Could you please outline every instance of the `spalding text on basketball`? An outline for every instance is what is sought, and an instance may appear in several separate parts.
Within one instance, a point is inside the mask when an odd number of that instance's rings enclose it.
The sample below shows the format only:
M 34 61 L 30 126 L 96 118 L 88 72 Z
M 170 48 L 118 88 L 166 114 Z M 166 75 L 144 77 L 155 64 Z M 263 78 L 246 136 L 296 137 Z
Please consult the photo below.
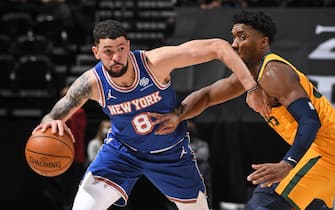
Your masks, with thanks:
M 42 167 L 51 168 L 61 168 L 61 161 L 51 162 L 47 162 L 41 161 L 32 157 L 29 157 L 29 160 L 31 164 Z

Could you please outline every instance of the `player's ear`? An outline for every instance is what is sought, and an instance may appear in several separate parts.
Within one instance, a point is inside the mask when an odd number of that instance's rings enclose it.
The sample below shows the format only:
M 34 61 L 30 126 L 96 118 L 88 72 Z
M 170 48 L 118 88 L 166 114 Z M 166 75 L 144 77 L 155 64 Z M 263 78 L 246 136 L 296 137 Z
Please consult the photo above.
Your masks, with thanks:
M 129 39 L 125 40 L 127 41 L 126 44 L 128 49 L 130 50 L 131 48 L 130 44 L 130 40 Z
M 94 55 L 97 60 L 100 60 L 100 57 L 98 53 L 98 48 L 96 46 L 92 46 L 92 51 Z
M 263 49 L 268 46 L 269 46 L 269 38 L 265 36 L 264 36 L 261 42 L 262 48 Z

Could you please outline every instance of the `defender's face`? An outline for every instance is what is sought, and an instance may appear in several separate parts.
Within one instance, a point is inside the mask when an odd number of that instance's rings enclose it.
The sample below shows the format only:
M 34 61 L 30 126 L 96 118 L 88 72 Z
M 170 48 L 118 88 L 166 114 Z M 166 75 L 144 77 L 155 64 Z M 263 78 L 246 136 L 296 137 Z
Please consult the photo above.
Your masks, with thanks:
M 100 39 L 99 45 L 91 47 L 94 54 L 97 59 L 102 61 L 103 65 L 112 77 L 119 77 L 123 75 L 127 70 L 127 63 L 128 57 L 130 50 L 130 44 L 129 40 L 125 39 L 125 37 L 119 37 L 115 39 Z
M 257 62 L 255 59 L 258 59 L 263 56 L 263 50 L 262 52 L 263 47 L 264 35 L 259 32 L 250 26 L 249 25 L 241 24 L 235 24 L 232 29 L 232 37 L 233 39 L 232 46 L 246 64 L 249 64 Z

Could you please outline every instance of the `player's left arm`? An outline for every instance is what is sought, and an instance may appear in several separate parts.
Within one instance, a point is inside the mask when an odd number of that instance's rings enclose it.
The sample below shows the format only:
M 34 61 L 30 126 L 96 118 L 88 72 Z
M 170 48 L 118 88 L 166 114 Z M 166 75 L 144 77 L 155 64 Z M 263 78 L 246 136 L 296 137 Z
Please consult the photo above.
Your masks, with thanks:
M 193 40 L 186 42 L 177 46 L 169 46 L 158 48 L 154 50 L 147 52 L 148 59 L 150 64 L 154 66 L 153 70 L 158 77 L 165 76 L 169 76 L 171 72 L 175 69 L 207 62 L 212 60 L 217 59 L 223 62 L 237 77 L 241 82 L 243 86 L 246 90 L 252 89 L 257 86 L 257 84 L 249 70 L 245 64 L 235 51 L 231 46 L 230 43 L 225 40 L 216 38 L 210 39 Z
M 245 90 L 254 90 L 252 91 L 248 91 L 247 99 L 246 100 L 249 106 L 256 111 L 264 115 L 268 115 L 270 112 L 270 108 L 266 97 L 263 97 L 262 91 L 258 88 L 257 83 L 246 65 L 227 41 L 222 39 L 214 38 L 212 39 L 192 40 L 176 46 L 167 46 L 148 51 L 145 52 L 148 64 L 158 80 L 164 83 L 170 80 L 170 73 L 175 69 L 207 62 L 215 59 L 219 60 L 233 72 L 242 84 Z
M 269 96 L 275 97 L 283 106 L 285 106 L 298 123 L 298 127 L 294 141 L 281 162 L 277 163 L 256 164 L 251 167 L 257 170 L 248 176 L 248 180 L 256 184 L 262 183 L 263 186 L 279 181 L 287 176 L 290 170 L 296 165 L 311 146 L 321 125 L 320 120 L 316 111 L 303 88 L 300 84 L 298 75 L 295 72 L 291 67 L 283 63 L 277 62 L 270 62 L 266 68 L 263 76 L 259 83 Z

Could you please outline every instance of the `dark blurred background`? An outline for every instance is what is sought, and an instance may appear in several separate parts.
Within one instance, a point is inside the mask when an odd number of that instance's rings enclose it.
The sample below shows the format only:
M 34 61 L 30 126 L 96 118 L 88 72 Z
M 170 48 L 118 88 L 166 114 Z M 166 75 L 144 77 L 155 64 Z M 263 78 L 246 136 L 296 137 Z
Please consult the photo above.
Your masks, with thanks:
M 109 18 L 121 21 L 127 28 L 133 49 L 149 49 L 163 45 L 174 45 L 192 39 L 219 37 L 231 41 L 230 35 L 232 16 L 242 9 L 261 10 L 272 16 L 277 25 L 278 33 L 271 49 L 290 61 L 303 72 L 307 74 L 318 88 L 331 102 L 335 104 L 335 0 L 222 0 L 218 1 L 196 0 L 63 0 L 0 0 L 0 118 L 1 130 L 0 134 L 1 146 L 1 175 L 3 194 L 0 203 L 8 209 L 63 209 L 53 206 L 53 197 L 46 195 L 44 182 L 49 178 L 38 176 L 26 164 L 24 156 L 24 146 L 32 130 L 59 97 L 59 93 L 63 87 L 68 85 L 80 74 L 94 66 L 96 61 L 91 52 L 91 31 L 96 22 Z M 245 94 L 235 100 L 210 108 L 193 120 L 197 125 L 197 135 L 208 143 L 210 152 L 209 163 L 211 170 L 211 192 L 212 208 L 216 210 L 223 209 L 222 202 L 243 203 L 248 199 L 253 186 L 246 182 L 246 177 L 251 171 L 251 163 L 279 161 L 288 147 L 264 122 L 262 118 L 245 105 Z M 191 91 L 198 89 L 230 74 L 229 70 L 218 60 L 190 67 L 185 70 L 175 70 L 172 75 L 172 82 L 181 101 Z M 144 178 L 135 187 L 129 201 L 128 210 L 169 209 L 165 204 L 166 199 Z M 99 122 L 105 117 L 96 103 L 89 102 L 83 107 L 87 114 L 88 125 L 85 134 L 86 143 L 96 134 Z M 114 207 L 110 209 L 124 209 Z

